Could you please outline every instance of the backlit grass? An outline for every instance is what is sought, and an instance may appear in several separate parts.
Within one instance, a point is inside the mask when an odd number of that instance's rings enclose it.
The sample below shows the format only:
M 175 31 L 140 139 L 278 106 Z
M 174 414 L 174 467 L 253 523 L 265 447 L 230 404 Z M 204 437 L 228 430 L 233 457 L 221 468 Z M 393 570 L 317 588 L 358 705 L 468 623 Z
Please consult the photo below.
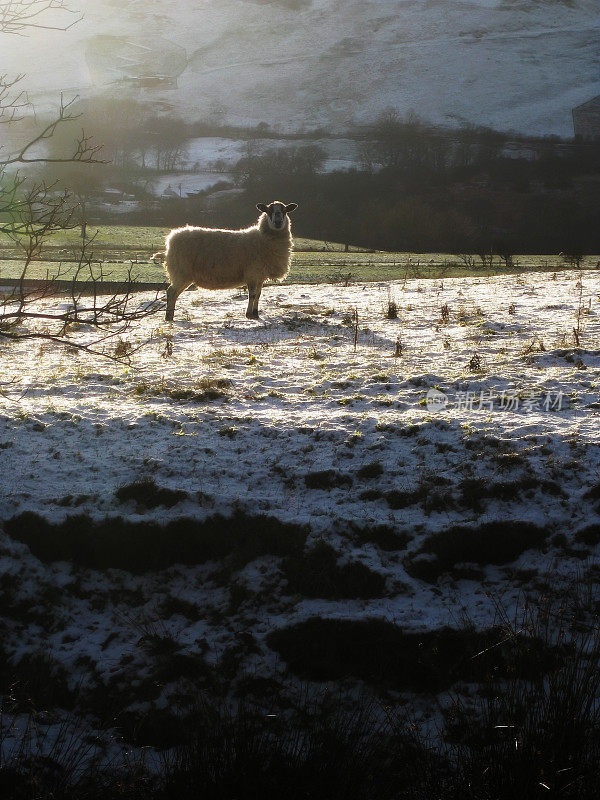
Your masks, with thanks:
M 459 277 L 473 275 L 482 276 L 495 274 L 563 269 L 565 265 L 560 255 L 527 255 L 515 256 L 513 268 L 508 269 L 499 261 L 491 268 L 466 267 L 458 256 L 446 253 L 421 253 L 370 251 L 353 247 L 346 253 L 343 245 L 299 237 L 294 240 L 296 249 L 287 283 L 306 283 L 401 280 L 405 278 L 430 278 Z M 117 282 L 126 279 L 130 268 L 135 280 L 162 283 L 166 279 L 162 265 L 149 260 L 151 255 L 163 249 L 167 227 L 107 225 L 89 229 L 90 235 L 94 237 L 89 249 L 94 277 Z M 79 228 L 55 233 L 47 238 L 41 260 L 33 262 L 28 268 L 27 277 L 34 279 L 46 279 L 58 276 L 67 281 L 75 274 L 81 242 Z M 23 256 L 8 238 L 0 236 L 0 278 L 17 278 L 21 275 Z M 583 263 L 584 269 L 594 268 L 598 262 L 598 256 L 588 256 Z M 84 271 L 79 279 L 90 279 L 89 272 Z

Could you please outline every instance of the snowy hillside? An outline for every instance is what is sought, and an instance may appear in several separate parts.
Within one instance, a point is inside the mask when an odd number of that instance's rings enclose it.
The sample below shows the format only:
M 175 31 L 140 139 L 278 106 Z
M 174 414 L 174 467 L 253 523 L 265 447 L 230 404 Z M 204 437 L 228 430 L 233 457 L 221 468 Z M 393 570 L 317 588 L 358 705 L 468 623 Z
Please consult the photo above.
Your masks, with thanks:
M 68 31 L 38 31 L 25 38 L 3 36 L 0 72 L 25 72 L 27 85 L 38 106 L 56 101 L 61 90 L 85 95 L 111 91 L 122 97 L 125 92 L 163 104 L 189 119 L 254 124 L 264 121 L 283 130 L 322 126 L 338 133 L 354 123 L 366 122 L 391 105 L 405 112 L 411 109 L 432 122 L 464 120 L 527 133 L 572 135 L 571 107 L 598 93 L 598 7 L 595 0 L 414 0 L 226 0 L 191 4 L 183 0 L 80 0 L 83 20 Z

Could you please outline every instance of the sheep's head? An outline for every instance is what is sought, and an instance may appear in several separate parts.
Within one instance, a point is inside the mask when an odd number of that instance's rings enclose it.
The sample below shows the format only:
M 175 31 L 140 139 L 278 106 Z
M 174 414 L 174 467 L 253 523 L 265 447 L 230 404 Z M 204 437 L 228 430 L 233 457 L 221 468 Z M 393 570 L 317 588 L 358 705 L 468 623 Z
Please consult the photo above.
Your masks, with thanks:
M 259 211 L 263 212 L 267 215 L 269 227 L 274 230 L 281 230 L 289 224 L 287 216 L 298 207 L 296 203 L 286 204 L 276 201 L 268 205 L 263 203 L 258 203 L 256 207 Z

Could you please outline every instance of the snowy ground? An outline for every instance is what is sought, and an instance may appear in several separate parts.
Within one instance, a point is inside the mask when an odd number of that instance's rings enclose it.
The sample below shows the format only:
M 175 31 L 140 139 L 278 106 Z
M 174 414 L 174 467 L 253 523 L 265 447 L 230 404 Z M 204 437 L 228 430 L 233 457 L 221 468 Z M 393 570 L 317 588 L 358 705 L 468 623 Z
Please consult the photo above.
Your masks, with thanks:
M 80 679 L 106 681 L 145 670 L 139 643 L 150 634 L 169 639 L 177 654 L 202 658 L 209 666 L 236 663 L 233 674 L 282 675 L 286 663 L 265 643 L 268 633 L 313 616 L 354 619 L 379 616 L 413 632 L 455 626 L 465 615 L 483 628 L 495 617 L 490 593 L 510 604 L 520 592 L 548 587 L 590 567 L 598 537 L 600 488 L 600 363 L 599 280 L 596 272 L 561 272 L 490 278 L 374 284 L 266 287 L 259 321 L 246 320 L 242 292 L 188 292 L 178 301 L 175 323 L 165 323 L 160 312 L 129 331 L 129 344 L 147 343 L 124 365 L 31 341 L 18 345 L 1 342 L 0 429 L 1 521 L 30 511 L 57 525 L 74 515 L 85 515 L 83 527 L 113 516 L 135 524 L 211 519 L 218 514 L 285 523 L 306 526 L 304 552 L 324 543 L 334 548 L 338 566 L 359 562 L 366 567 L 360 587 L 322 590 L 304 577 L 294 579 L 277 546 L 241 560 L 212 560 L 180 566 L 167 558 L 164 570 L 139 573 L 61 561 L 37 542 L 30 553 L 27 525 L 9 527 L 1 535 L 0 586 L 7 625 L 3 644 L 8 654 L 43 651 Z M 186 495 L 119 501 L 114 492 L 144 478 Z M 471 529 L 465 552 L 443 543 Z M 386 319 L 389 297 L 398 304 L 398 319 Z M 575 347 L 573 329 L 579 325 L 580 348 Z M 82 341 L 91 334 L 83 329 L 73 334 Z M 60 537 L 60 527 L 48 529 L 48 536 Z

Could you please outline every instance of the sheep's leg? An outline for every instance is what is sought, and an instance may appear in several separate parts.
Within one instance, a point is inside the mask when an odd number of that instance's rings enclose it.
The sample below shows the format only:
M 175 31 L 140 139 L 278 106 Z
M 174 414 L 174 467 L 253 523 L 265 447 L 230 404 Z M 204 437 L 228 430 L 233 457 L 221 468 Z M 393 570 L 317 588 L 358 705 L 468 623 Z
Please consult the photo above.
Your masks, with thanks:
M 258 305 L 262 289 L 262 285 L 260 283 L 256 288 L 252 312 L 252 318 L 257 319 L 259 318 Z
M 258 302 L 261 292 L 261 284 L 248 283 L 248 304 L 246 313 L 246 317 L 250 319 L 258 319 Z
M 186 287 L 182 286 L 179 287 L 171 283 L 167 290 L 167 306 L 165 319 L 168 321 L 172 321 L 174 316 L 175 304 L 177 299 L 181 293 Z

